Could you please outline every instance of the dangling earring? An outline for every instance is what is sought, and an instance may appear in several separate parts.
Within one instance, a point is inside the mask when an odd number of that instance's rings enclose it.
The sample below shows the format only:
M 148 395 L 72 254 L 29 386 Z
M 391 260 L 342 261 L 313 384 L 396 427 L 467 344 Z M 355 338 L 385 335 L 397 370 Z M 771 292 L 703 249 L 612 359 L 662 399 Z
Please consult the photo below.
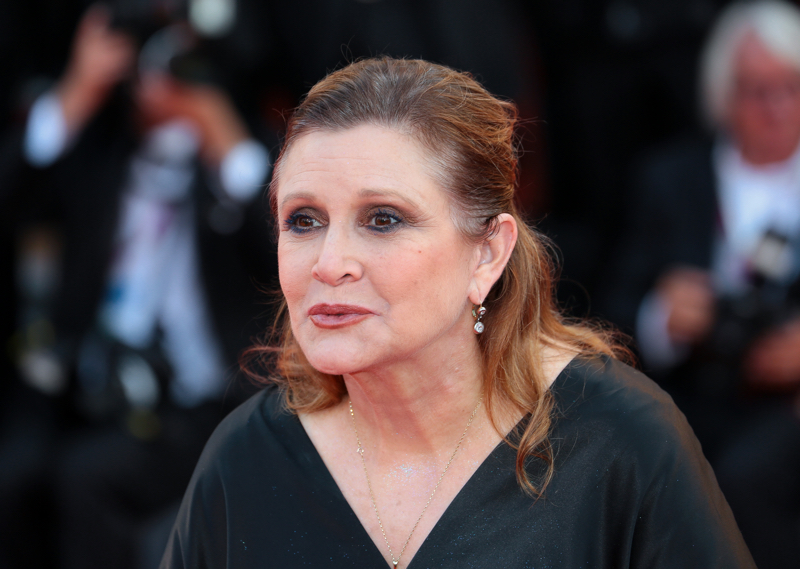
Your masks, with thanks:
M 474 305 L 472 310 L 472 314 L 476 321 L 474 325 L 473 329 L 476 334 L 480 334 L 484 331 L 485 327 L 481 320 L 486 312 L 486 308 L 482 304 L 478 305 Z

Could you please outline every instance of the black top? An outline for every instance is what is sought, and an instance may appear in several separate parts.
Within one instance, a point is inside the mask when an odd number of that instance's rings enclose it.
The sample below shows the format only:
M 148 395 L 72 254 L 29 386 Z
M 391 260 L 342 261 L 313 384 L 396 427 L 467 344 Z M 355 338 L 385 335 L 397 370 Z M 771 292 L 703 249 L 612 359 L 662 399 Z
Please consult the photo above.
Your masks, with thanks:
M 558 568 L 736 569 L 755 566 L 712 473 L 688 424 L 667 395 L 641 373 L 610 359 L 572 361 L 551 386 L 558 405 L 551 436 L 555 452 L 555 474 L 543 498 L 536 501 L 519 491 L 514 472 L 515 451 L 502 443 L 487 458 L 449 506 L 408 566 L 412 569 L 452 567 L 553 569 Z M 386 567 L 386 562 L 352 511 L 296 416 L 281 410 L 281 396 L 270 388 L 253 397 L 224 420 L 209 441 L 188 488 L 161 566 L 165 568 L 205 568 Z

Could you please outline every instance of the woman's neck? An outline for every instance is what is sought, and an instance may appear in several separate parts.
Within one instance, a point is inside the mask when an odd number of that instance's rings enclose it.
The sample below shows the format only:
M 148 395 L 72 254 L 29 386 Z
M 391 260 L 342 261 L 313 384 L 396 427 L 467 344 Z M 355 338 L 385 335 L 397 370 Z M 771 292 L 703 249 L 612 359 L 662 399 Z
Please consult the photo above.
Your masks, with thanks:
M 413 365 L 391 366 L 379 371 L 368 371 L 344 376 L 350 400 L 342 403 L 341 408 L 352 404 L 359 431 L 365 433 L 365 445 L 371 446 L 382 454 L 436 454 L 448 451 L 462 431 L 464 425 L 483 395 L 483 381 L 479 355 L 476 348 L 474 355 L 465 350 L 460 357 L 456 356 L 427 365 L 417 361 Z M 569 361 L 575 356 L 575 352 L 560 346 L 542 345 L 541 350 L 541 369 L 546 389 L 549 387 Z M 491 409 L 492 427 L 501 438 L 522 418 L 523 412 L 508 402 L 495 400 Z M 477 425 L 489 423 L 489 411 L 483 406 L 476 418 Z M 476 425 L 473 430 L 483 428 Z
M 466 421 L 477 405 L 482 395 L 483 385 L 480 361 L 476 349 L 474 354 L 467 354 L 433 362 L 416 361 L 387 367 L 378 371 L 364 371 L 344 377 L 359 430 L 366 434 L 364 444 L 379 449 L 381 453 L 431 454 L 450 448 L 461 432 Z

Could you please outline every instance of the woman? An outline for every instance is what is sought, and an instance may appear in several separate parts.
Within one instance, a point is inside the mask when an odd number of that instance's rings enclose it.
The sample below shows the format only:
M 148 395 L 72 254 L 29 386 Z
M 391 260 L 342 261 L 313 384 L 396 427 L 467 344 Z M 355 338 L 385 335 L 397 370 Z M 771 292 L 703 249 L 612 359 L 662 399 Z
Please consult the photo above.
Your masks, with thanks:
M 515 107 L 493 97 L 468 76 L 428 62 L 386 59 L 362 60 L 330 75 L 315 86 L 292 117 L 271 186 L 271 203 L 280 225 L 278 255 L 284 301 L 282 346 L 277 352 L 277 389 L 265 389 L 226 419 L 209 442 L 187 492 L 161 567 L 454 567 L 463 563 L 475 567 L 754 567 L 729 510 L 687 424 L 669 400 L 651 381 L 612 358 L 614 348 L 597 331 L 561 319 L 551 298 L 551 267 L 541 239 L 522 222 L 513 202 L 517 160 L 513 137 Z

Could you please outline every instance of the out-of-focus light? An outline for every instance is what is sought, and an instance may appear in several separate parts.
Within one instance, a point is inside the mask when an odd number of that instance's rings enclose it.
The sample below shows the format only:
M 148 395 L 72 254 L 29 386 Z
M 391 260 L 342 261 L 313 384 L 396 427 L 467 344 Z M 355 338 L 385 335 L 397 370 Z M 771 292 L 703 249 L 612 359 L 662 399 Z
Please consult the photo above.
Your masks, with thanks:
M 614 38 L 623 42 L 636 40 L 642 31 L 642 16 L 639 7 L 632 3 L 627 1 L 618 1 L 609 5 L 606 11 L 606 24 L 608 29 Z
M 236 13 L 236 0 L 190 0 L 189 7 L 189 17 L 192 27 L 200 34 L 209 37 L 221 37 L 230 31 L 235 21 Z

